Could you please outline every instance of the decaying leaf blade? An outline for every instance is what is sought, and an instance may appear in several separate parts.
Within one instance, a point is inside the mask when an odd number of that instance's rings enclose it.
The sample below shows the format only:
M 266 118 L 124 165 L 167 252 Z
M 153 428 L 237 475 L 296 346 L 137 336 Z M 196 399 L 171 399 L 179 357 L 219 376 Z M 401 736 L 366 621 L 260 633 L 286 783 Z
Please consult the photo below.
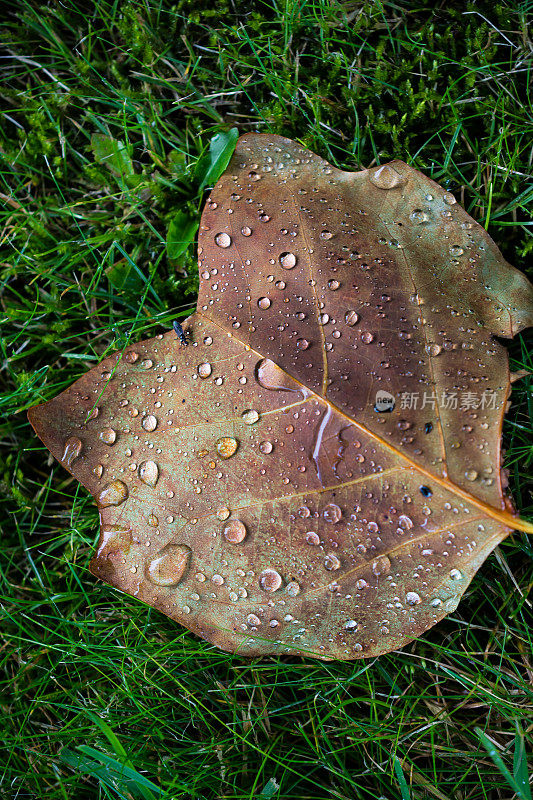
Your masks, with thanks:
M 344 659 L 374 656 L 407 644 L 455 608 L 471 579 L 488 554 L 515 527 L 532 532 L 533 527 L 517 518 L 503 490 L 500 466 L 501 419 L 510 388 L 506 351 L 494 336 L 509 336 L 532 321 L 532 289 L 522 274 L 506 263 L 490 238 L 441 187 L 401 161 L 353 174 L 337 170 L 298 144 L 276 136 L 250 134 L 240 138 L 234 156 L 206 204 L 199 231 L 200 292 L 197 312 L 184 323 L 191 346 L 183 348 L 172 331 L 108 357 L 59 396 L 29 411 L 31 424 L 49 449 L 95 497 L 100 507 L 101 533 L 92 573 L 160 610 L 219 647 L 244 654 L 293 653 Z

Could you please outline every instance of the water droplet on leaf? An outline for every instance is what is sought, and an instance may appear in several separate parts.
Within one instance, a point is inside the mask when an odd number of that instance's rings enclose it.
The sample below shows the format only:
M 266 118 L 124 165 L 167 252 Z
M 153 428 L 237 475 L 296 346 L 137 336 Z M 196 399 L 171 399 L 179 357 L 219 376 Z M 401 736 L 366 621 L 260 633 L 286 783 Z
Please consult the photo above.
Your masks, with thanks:
M 123 503 L 128 498 L 128 487 L 120 480 L 114 480 L 107 484 L 100 493 L 97 499 L 98 505 L 102 507 L 117 506 Z
M 232 243 L 231 237 L 227 233 L 223 232 L 219 233 L 215 236 L 215 241 L 218 246 L 224 248 L 228 248 Z
M 223 530 L 223 535 L 227 541 L 233 544 L 239 544 L 246 538 L 247 532 L 246 527 L 242 521 L 236 518 L 231 518 Z
M 188 546 L 181 544 L 175 544 L 171 543 L 162 549 L 147 565 L 147 574 L 151 582 L 157 586 L 166 587 L 173 587 L 178 585 L 185 575 L 188 569 L 191 556 L 191 551 Z
M 159 476 L 159 469 L 157 465 L 154 461 L 149 460 L 141 463 L 138 470 L 140 480 L 148 486 L 155 487 Z
M 235 438 L 231 437 L 220 437 L 216 442 L 216 449 L 218 453 L 222 458 L 227 459 L 234 455 L 238 448 L 238 442 Z

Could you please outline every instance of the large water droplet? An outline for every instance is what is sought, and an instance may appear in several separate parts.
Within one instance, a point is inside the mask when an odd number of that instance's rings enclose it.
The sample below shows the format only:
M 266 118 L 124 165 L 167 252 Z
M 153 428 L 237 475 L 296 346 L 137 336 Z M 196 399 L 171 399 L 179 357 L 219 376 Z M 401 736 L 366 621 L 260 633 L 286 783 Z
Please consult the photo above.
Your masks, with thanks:
M 320 539 L 317 533 L 313 531 L 308 531 L 305 536 L 306 540 L 306 542 L 310 545 L 314 546 L 318 546 L 320 543 Z
M 260 451 L 264 454 L 270 454 L 273 450 L 273 446 L 271 442 L 266 440 L 262 442 L 261 442 L 259 446 Z
M 227 459 L 234 455 L 238 448 L 238 442 L 235 438 L 231 437 L 220 437 L 216 442 L 216 449 L 218 453 L 222 458 Z
M 449 251 L 452 256 L 457 257 L 462 256 L 464 253 L 464 249 L 459 245 L 455 244 L 450 247 L 450 251 Z
M 271 301 L 270 298 L 266 297 L 262 297 L 258 299 L 257 303 L 258 307 L 264 310 L 268 309 L 271 305 Z
M 198 373 L 201 378 L 205 379 L 209 377 L 212 373 L 212 366 L 209 362 L 205 362 L 200 364 L 197 368 Z
M 294 381 L 273 361 L 269 359 L 263 359 L 256 364 L 256 377 L 259 383 L 263 388 L 271 390 L 276 390 L 299 391 L 294 385 Z
M 331 503 L 326 505 L 323 511 L 323 516 L 326 521 L 332 523 L 336 523 L 340 520 L 342 516 L 342 512 L 339 506 L 333 503 Z
M 165 546 L 147 566 L 147 574 L 151 582 L 157 586 L 168 587 L 173 587 L 178 585 L 185 575 L 189 565 L 191 555 L 191 551 L 188 546 L 181 544 L 171 544 Z
M 147 461 L 141 463 L 138 470 L 139 476 L 142 482 L 150 486 L 155 487 L 159 476 L 159 469 L 157 464 L 153 461 Z
M 236 518 L 234 518 L 229 520 L 229 521 L 223 530 L 223 535 L 227 541 L 233 544 L 241 543 L 245 538 L 247 534 L 247 529 L 243 522 Z
M 388 573 L 390 569 L 391 565 L 390 559 L 386 556 L 379 556 L 372 564 L 372 572 L 377 576 Z
M 287 584 L 286 589 L 287 593 L 292 597 L 296 596 L 300 593 L 301 589 L 300 584 L 296 581 L 291 581 Z
M 148 415 L 143 418 L 142 422 L 142 426 L 146 431 L 151 432 L 157 428 L 158 422 L 157 418 L 153 415 Z
M 350 311 L 347 311 L 344 318 L 347 325 L 352 326 L 354 326 L 359 320 L 359 316 L 357 312 L 353 310 L 348 310 Z
M 117 436 L 116 431 L 109 427 L 104 429 L 100 433 L 100 439 L 106 444 L 111 446 L 115 443 Z
M 411 591 L 410 591 L 406 593 L 406 602 L 410 605 L 416 605 L 420 603 L 421 599 L 418 593 Z
M 259 585 L 264 591 L 273 592 L 279 589 L 282 584 L 282 579 L 280 574 L 275 570 L 271 568 L 267 568 L 259 575 Z
M 291 252 L 284 252 L 280 255 L 279 259 L 281 266 L 286 269 L 293 269 L 297 262 L 297 257 Z
M 341 565 L 339 558 L 335 554 L 327 554 L 324 560 L 324 565 L 327 570 L 334 571 L 339 569 Z
M 403 185 L 405 181 L 401 174 L 397 172 L 394 168 L 388 165 L 384 165 L 370 171 L 368 176 L 371 183 L 378 188 L 386 190 L 392 189 Z
M 241 231 L 242 235 L 247 237 L 251 235 L 252 234 L 252 230 L 250 227 L 246 226 L 245 226 L 241 228 Z
M 423 224 L 428 222 L 430 218 L 429 214 L 426 210 L 417 208 L 411 212 L 410 216 L 410 220 L 416 224 Z
M 128 487 L 120 480 L 114 480 L 106 485 L 100 493 L 97 499 L 98 505 L 102 507 L 117 506 L 123 503 L 128 498 Z
M 478 472 L 474 469 L 470 469 L 465 472 L 465 478 L 469 481 L 474 481 L 476 480 L 478 476 Z
M 97 558 L 105 550 L 108 556 L 110 552 L 121 551 L 126 554 L 131 547 L 132 541 L 131 528 L 128 526 L 116 524 L 118 525 L 104 525 L 101 529 L 101 535 L 97 552 Z
M 398 520 L 398 524 L 401 528 L 405 530 L 409 530 L 413 528 L 413 522 L 411 518 L 409 516 L 405 515 L 401 515 Z
M 460 570 L 456 568 L 453 568 L 450 572 L 450 578 L 455 581 L 456 580 L 461 580 L 463 576 Z
M 227 248 L 232 244 L 232 240 L 230 236 L 224 232 L 220 232 L 215 237 L 215 243 L 219 246 L 223 248 Z
M 247 409 L 242 414 L 242 418 L 245 423 L 249 425 L 255 424 L 259 420 L 260 416 L 256 409 Z
M 248 625 L 252 627 L 256 627 L 260 625 L 261 624 L 261 620 L 260 619 L 257 615 L 252 613 L 247 616 L 246 620 Z
M 82 449 L 82 442 L 80 438 L 76 436 L 71 436 L 65 441 L 63 454 L 61 460 L 68 467 L 70 467 L 73 461 L 79 456 Z

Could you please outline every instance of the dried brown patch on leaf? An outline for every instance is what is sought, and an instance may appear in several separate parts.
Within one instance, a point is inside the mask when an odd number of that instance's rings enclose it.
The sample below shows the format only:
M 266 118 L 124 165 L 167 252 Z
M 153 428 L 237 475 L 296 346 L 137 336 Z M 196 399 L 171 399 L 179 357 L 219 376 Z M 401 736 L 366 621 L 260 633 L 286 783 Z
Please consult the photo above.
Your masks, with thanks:
M 493 336 L 510 336 L 532 320 L 532 289 L 522 274 L 506 263 L 490 238 L 440 186 L 400 161 L 357 173 L 341 172 L 295 143 L 280 137 L 253 134 L 242 137 L 228 169 L 213 191 L 202 216 L 199 239 L 201 285 L 197 311 L 185 324 L 191 345 L 183 348 L 171 332 L 109 357 L 54 400 L 30 410 L 30 421 L 49 449 L 98 500 L 102 524 L 100 542 L 90 568 L 94 574 L 164 612 L 219 647 L 249 655 L 287 653 L 346 659 L 379 655 L 411 641 L 452 611 L 487 554 L 514 528 L 533 530 L 515 515 L 503 491 L 500 456 L 502 414 L 509 391 L 508 355 Z

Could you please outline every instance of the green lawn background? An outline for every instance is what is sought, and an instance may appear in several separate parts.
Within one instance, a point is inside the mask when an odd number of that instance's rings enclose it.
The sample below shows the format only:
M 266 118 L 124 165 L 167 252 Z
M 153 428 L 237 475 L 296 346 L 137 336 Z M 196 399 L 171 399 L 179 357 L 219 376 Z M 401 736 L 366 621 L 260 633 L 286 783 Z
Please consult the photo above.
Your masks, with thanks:
M 533 735 L 532 539 L 517 532 L 498 548 L 477 575 L 456 613 L 404 650 L 375 660 L 325 664 L 298 658 L 245 659 L 220 652 L 152 610 L 96 581 L 86 570 L 97 535 L 97 509 L 84 490 L 53 460 L 31 431 L 24 410 L 62 390 L 110 351 L 164 330 L 194 307 L 197 279 L 195 246 L 175 247 L 175 239 L 193 237 L 209 181 L 211 138 L 229 130 L 272 132 L 294 138 L 337 165 L 351 170 L 402 158 L 444 185 L 489 232 L 510 262 L 527 271 L 532 259 L 533 140 L 531 2 L 428 3 L 311 1 L 249 4 L 238 0 L 159 2 L 35 2 L 6 5 L 0 28 L 2 80 L 0 84 L 1 251 L 0 492 L 2 622 L 0 632 L 3 798 L 104 798 L 340 798 L 529 799 L 528 769 Z M 515 502 L 523 516 L 531 515 L 531 377 L 516 383 L 505 427 L 506 460 Z M 512 370 L 531 369 L 531 337 L 526 334 L 509 344 Z

